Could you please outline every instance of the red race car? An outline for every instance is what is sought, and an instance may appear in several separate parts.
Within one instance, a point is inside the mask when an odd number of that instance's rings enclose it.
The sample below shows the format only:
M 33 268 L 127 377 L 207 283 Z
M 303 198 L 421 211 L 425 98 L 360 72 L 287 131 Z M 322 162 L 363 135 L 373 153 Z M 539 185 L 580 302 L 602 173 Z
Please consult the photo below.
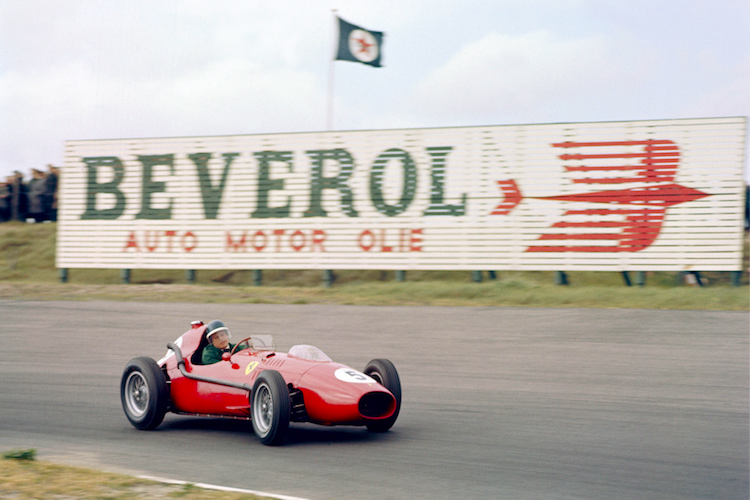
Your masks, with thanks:
M 361 372 L 333 361 L 318 348 L 307 345 L 295 345 L 286 353 L 276 352 L 271 335 L 257 335 L 246 338 L 234 345 L 230 352 L 219 353 L 221 360 L 212 364 L 204 364 L 204 350 L 210 350 L 214 339 L 208 340 L 214 331 L 224 330 L 228 339 L 229 332 L 220 321 L 205 324 L 197 320 L 189 330 L 168 345 L 167 355 L 157 362 L 147 357 L 137 357 L 127 363 L 121 379 L 121 400 L 126 417 L 137 429 L 153 429 L 159 425 L 168 411 L 178 414 L 233 418 L 251 420 L 254 431 L 263 444 L 276 445 L 283 441 L 290 422 L 308 422 L 326 425 L 342 425 L 365 426 L 372 432 L 388 431 L 396 421 L 401 406 L 401 389 L 399 376 L 393 364 L 385 359 L 373 359 Z M 224 327 L 212 330 L 213 325 Z

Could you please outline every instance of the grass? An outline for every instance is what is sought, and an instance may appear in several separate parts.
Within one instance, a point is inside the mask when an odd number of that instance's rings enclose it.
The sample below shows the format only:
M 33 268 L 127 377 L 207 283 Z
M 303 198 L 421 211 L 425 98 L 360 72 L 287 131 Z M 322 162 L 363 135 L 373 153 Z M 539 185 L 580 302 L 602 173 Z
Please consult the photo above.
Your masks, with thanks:
M 81 499 L 116 500 L 143 499 L 225 500 L 258 500 L 266 498 L 243 493 L 219 491 L 201 488 L 191 484 L 177 484 L 165 483 L 112 473 L 46 463 L 14 456 L 17 451 L 11 451 L 3 454 L 5 459 L 0 464 L 0 498 L 23 500 L 30 499 L 51 498 L 76 500 Z
M 188 283 L 185 272 L 177 270 L 132 270 L 129 284 L 121 284 L 120 269 L 70 269 L 67 283 L 61 283 L 54 264 L 56 224 L 2 223 L 0 227 L 0 299 L 55 300 L 89 300 L 93 299 L 131 301 L 313 304 L 494 306 L 567 307 L 609 307 L 663 309 L 750 310 L 750 295 L 745 272 L 740 287 L 732 286 L 730 272 L 702 272 L 709 285 L 704 287 L 687 286 L 679 273 L 649 272 L 646 287 L 626 287 L 620 272 L 568 272 L 568 286 L 556 285 L 554 272 L 497 272 L 497 279 L 490 280 L 485 272 L 483 282 L 473 282 L 471 271 L 409 271 L 404 282 L 395 281 L 395 271 L 335 271 L 336 280 L 331 288 L 323 286 L 322 271 L 263 270 L 263 286 L 254 286 L 253 271 L 197 271 L 195 282 Z M 748 244 L 746 236 L 744 269 L 748 269 Z

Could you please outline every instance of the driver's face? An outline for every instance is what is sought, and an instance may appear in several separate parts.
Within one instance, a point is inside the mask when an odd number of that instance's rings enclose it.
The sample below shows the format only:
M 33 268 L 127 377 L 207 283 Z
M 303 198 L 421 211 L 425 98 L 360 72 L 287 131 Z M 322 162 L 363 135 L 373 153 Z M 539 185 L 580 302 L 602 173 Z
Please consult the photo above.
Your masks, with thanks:
M 229 344 L 229 337 L 228 333 L 224 331 L 220 331 L 210 336 L 210 338 L 213 346 L 220 349 L 226 349 Z

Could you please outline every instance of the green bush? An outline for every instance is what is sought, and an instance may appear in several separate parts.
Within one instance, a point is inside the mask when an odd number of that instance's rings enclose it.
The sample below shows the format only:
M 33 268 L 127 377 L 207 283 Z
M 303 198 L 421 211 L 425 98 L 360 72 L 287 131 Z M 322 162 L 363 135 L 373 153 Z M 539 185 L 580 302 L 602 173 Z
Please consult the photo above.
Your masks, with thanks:
M 3 458 L 9 460 L 24 460 L 31 461 L 35 460 L 36 456 L 36 449 L 14 449 L 3 453 Z

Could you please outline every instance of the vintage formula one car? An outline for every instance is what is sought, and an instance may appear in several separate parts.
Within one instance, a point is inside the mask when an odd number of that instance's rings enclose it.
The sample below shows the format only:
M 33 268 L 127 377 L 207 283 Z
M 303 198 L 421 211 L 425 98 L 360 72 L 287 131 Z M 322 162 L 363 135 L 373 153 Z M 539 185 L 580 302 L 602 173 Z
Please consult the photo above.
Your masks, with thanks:
M 128 362 L 122 375 L 120 391 L 123 409 L 129 421 L 138 429 L 154 429 L 162 422 L 166 412 L 179 414 L 251 420 L 255 433 L 263 444 L 276 445 L 282 443 L 291 422 L 308 422 L 325 425 L 343 425 L 366 426 L 370 431 L 381 432 L 389 430 L 397 419 L 401 403 L 400 379 L 394 365 L 386 359 L 373 359 L 361 372 L 333 361 L 318 348 L 307 345 L 296 345 L 286 353 L 277 352 L 270 335 L 251 336 L 238 342 L 232 351 L 224 353 L 221 361 L 208 365 L 202 364 L 202 352 L 209 344 L 206 324 L 195 320 L 190 329 L 173 342 L 167 343 L 168 353 L 158 362 L 148 357 L 137 357 Z

